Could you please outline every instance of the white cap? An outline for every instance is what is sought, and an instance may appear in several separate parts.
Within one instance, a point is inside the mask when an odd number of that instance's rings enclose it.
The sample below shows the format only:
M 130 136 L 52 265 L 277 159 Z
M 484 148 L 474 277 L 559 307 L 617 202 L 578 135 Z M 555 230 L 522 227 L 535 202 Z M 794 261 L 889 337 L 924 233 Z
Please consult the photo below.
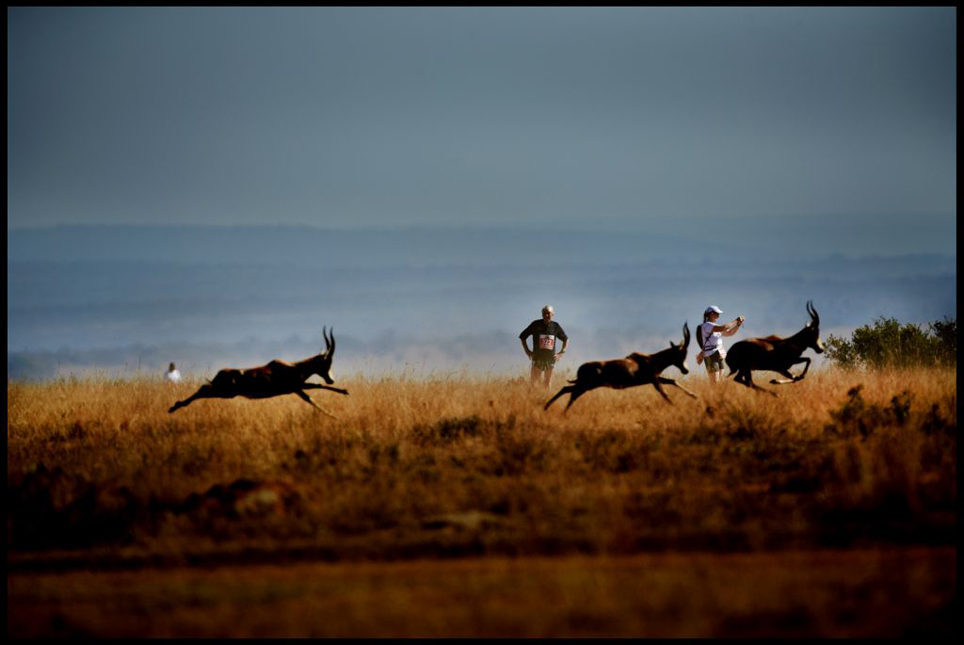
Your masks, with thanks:
M 554 309 L 551 305 L 547 304 L 542 309 L 543 312 L 548 312 L 552 314 L 554 314 Z
M 705 310 L 704 315 L 709 315 L 707 314 L 714 313 L 721 314 L 723 313 L 721 309 L 719 307 L 715 306 L 710 306 Z

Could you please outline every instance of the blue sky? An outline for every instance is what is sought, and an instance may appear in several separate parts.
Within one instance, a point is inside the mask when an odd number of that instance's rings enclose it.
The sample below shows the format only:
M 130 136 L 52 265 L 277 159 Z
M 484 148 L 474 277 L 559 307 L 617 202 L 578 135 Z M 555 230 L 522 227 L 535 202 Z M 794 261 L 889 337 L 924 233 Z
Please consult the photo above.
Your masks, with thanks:
M 640 230 L 728 236 L 743 224 L 763 222 L 776 233 L 799 231 L 801 218 L 869 230 L 885 220 L 889 231 L 864 252 L 953 251 L 956 204 L 956 8 L 333 8 L 158 8 L 8 8 L 8 228 L 70 224 L 307 225 L 325 227 L 513 225 Z

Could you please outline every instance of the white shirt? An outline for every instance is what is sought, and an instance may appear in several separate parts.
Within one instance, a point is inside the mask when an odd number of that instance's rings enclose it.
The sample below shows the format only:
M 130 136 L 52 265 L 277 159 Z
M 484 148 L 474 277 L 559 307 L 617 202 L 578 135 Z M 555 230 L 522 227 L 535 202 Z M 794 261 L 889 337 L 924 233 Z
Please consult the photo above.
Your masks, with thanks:
M 177 383 L 181 380 L 181 376 L 178 370 L 175 369 L 170 371 L 166 372 L 165 376 L 166 380 L 173 383 Z
M 701 325 L 703 340 L 703 356 L 707 358 L 719 350 L 721 358 L 725 357 L 725 351 L 722 344 L 722 333 L 713 331 L 716 324 L 710 321 L 706 321 Z

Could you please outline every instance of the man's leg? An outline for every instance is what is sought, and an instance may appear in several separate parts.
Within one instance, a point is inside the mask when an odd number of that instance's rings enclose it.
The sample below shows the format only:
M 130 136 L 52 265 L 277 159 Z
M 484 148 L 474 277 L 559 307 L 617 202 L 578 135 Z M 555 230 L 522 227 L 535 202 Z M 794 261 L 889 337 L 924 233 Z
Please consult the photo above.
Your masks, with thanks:
M 530 380 L 532 385 L 536 385 L 538 381 L 539 375 L 540 370 L 534 361 L 531 365 L 530 376 Z
M 544 372 L 544 385 L 548 390 L 550 386 L 551 377 L 553 372 L 553 368 L 549 366 Z

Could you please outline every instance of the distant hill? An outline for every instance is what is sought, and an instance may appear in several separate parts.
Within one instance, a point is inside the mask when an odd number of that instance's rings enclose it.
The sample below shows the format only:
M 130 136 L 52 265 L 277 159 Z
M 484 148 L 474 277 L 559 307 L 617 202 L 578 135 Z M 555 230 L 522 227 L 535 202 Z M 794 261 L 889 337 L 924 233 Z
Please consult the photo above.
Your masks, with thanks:
M 343 229 L 302 226 L 63 226 L 8 229 L 8 260 L 25 261 L 123 260 L 204 263 L 243 262 L 253 264 L 288 262 L 326 267 L 423 266 L 452 264 L 493 266 L 507 264 L 546 265 L 700 259 L 780 261 L 813 259 L 834 255 L 857 257 L 956 256 L 954 213 L 843 213 L 787 217 L 747 216 L 672 218 L 587 218 L 581 226 L 495 226 L 360 228 L 347 224 Z

